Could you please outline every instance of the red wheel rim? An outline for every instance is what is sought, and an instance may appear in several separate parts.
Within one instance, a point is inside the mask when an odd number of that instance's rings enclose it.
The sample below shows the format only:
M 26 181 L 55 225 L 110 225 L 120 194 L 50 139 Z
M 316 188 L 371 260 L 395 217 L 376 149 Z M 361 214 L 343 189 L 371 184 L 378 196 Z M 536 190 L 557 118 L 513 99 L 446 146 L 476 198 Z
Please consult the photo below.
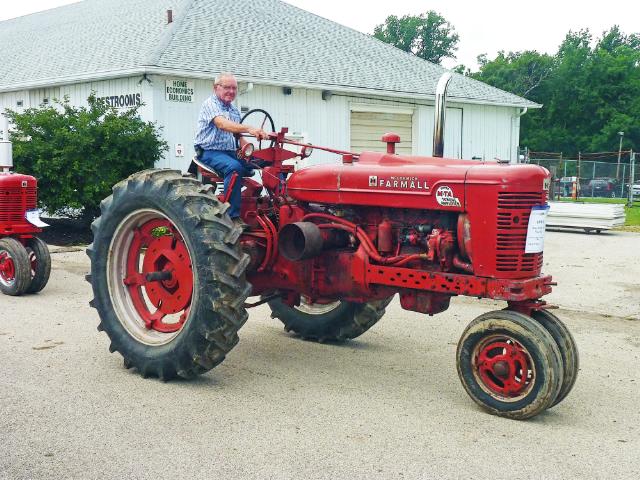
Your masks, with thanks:
M 13 259 L 7 251 L 0 251 L 0 279 L 6 284 L 12 284 L 15 280 L 15 265 Z
M 145 344 L 152 346 L 166 345 L 179 335 L 188 320 L 194 294 L 194 277 L 192 257 L 182 231 L 160 211 L 149 209 L 141 209 L 133 212 L 123 219 L 114 232 L 108 251 L 107 266 L 107 281 L 113 310 L 120 323 L 132 337 Z
M 521 344 L 511 337 L 502 335 L 488 337 L 474 349 L 473 360 L 474 375 L 483 389 L 492 396 L 509 401 L 516 401 L 527 395 L 535 382 L 535 368 L 530 354 Z
M 193 291 L 193 274 L 189 252 L 180 233 L 170 221 L 162 219 L 154 219 L 148 221 L 135 230 L 127 253 L 126 276 L 123 281 L 127 288 L 132 301 L 146 328 L 165 333 L 177 332 L 181 329 L 187 317 Z M 166 322 L 167 316 L 179 314 L 177 321 Z M 159 278 L 153 278 L 149 275 L 164 276 Z

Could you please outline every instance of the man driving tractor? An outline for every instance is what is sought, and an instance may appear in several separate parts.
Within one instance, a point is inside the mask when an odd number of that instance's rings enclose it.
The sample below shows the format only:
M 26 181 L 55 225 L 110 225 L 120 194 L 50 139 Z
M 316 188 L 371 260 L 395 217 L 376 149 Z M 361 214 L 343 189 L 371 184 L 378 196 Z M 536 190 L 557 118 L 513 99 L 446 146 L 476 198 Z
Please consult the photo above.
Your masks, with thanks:
M 248 142 L 239 135 L 246 133 L 255 137 L 259 140 L 266 139 L 269 135 L 262 129 L 240 124 L 241 119 L 240 112 L 232 103 L 237 96 L 237 79 L 231 73 L 221 73 L 214 80 L 214 92 L 202 105 L 197 125 L 197 131 L 194 143 L 198 156 L 202 162 L 221 174 L 224 178 L 224 194 L 227 194 L 232 177 L 235 172 L 240 178 L 251 175 L 251 170 L 241 161 L 237 158 L 236 149 L 236 138 L 241 148 Z M 232 220 L 239 224 L 243 223 L 240 218 L 241 196 L 241 181 L 234 184 L 229 200 L 231 206 L 229 213 Z

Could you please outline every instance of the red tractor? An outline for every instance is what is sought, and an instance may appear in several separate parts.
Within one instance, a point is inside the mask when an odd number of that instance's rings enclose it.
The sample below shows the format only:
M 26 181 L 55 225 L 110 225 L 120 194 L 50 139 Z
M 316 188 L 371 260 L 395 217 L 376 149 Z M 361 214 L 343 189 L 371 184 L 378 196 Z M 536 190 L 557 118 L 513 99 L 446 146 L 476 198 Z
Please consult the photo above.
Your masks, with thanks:
M 238 331 L 248 318 L 247 308 L 266 303 L 288 332 L 318 342 L 340 342 L 359 337 L 379 321 L 396 293 L 404 309 L 431 315 L 445 311 L 454 295 L 505 300 L 506 308 L 479 316 L 465 330 L 457 348 L 457 367 L 462 384 L 473 400 L 494 414 L 519 419 L 531 417 L 562 401 L 573 387 L 578 371 L 578 349 L 569 331 L 540 298 L 551 291 L 552 278 L 542 274 L 542 242 L 550 176 L 548 170 L 538 166 L 442 159 L 445 81 L 439 85 L 434 157 L 413 157 L 394 154 L 398 135 L 386 134 L 387 153 L 353 153 L 315 147 L 341 155 L 342 163 L 317 165 L 295 171 L 286 161 L 309 156 L 313 147 L 286 140 L 286 128 L 272 136 L 270 145 L 242 153 L 261 167 L 262 184 L 251 178 L 236 179 L 243 182 L 242 217 L 248 228 L 235 225 L 226 214 L 228 206 L 214 190 L 220 176 L 196 163 L 200 179 L 171 170 L 140 171 L 114 186 L 112 195 L 101 203 L 101 216 L 93 224 L 94 241 L 88 250 L 95 307 L 100 315 L 99 329 L 111 338 L 110 350 L 121 352 L 126 368 L 135 368 L 144 376 L 192 378 L 217 366 L 238 342 Z M 248 296 L 261 296 L 260 300 L 247 304 Z
M 37 206 L 37 181 L 34 177 L 10 172 L 13 165 L 11 144 L 9 140 L 8 127 L 4 116 L 0 115 L 0 131 L 3 136 L 0 142 L 0 291 L 6 295 L 17 296 L 27 293 L 37 293 L 45 287 L 49 278 L 51 266 L 51 259 L 47 245 L 35 235 L 42 232 L 44 223 L 40 221 Z

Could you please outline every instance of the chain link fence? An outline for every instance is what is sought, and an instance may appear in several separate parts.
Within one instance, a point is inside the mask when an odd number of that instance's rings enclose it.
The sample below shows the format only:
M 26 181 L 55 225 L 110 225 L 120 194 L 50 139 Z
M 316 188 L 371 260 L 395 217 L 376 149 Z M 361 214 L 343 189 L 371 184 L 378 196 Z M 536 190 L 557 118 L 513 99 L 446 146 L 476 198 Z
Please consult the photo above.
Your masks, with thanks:
M 637 153 L 630 151 L 580 154 L 575 158 L 564 158 L 561 153 L 538 152 L 528 151 L 524 156 L 524 162 L 541 165 L 549 170 L 552 176 L 552 186 L 551 191 L 554 198 L 572 198 L 589 197 L 612 198 L 625 198 L 631 201 L 640 201 L 640 169 L 636 162 Z

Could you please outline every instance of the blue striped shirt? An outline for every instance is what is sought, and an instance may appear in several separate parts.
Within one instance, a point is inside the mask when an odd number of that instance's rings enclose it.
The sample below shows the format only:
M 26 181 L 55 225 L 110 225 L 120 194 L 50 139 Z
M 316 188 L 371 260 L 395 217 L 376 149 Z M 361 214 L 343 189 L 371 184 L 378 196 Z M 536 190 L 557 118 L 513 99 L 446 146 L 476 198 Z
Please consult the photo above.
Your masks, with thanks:
M 197 124 L 197 131 L 194 144 L 199 146 L 206 150 L 218 150 L 227 151 L 236 149 L 236 144 L 234 134 L 227 132 L 216 127 L 212 120 L 216 117 L 221 116 L 236 123 L 240 123 L 241 116 L 237 108 L 232 104 L 227 104 L 219 99 L 214 93 L 206 99 L 201 108 Z

